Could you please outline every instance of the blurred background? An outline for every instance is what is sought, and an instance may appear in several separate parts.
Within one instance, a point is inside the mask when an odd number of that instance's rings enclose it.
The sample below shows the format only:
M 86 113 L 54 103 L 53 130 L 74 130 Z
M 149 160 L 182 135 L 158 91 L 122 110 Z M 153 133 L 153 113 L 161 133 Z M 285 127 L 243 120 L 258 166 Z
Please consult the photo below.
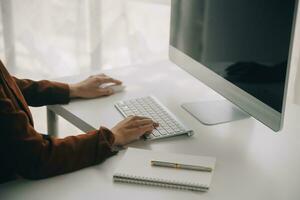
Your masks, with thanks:
M 61 76 L 77 74 L 92 69 L 106 69 L 147 62 L 167 58 L 168 50 L 170 10 L 170 0 L 48 0 L 44 1 L 36 0 L 1 0 L 0 39 L 0 57 L 11 72 L 19 76 L 25 76 L 31 78 L 49 78 Z
M 43 79 L 50 79 L 87 72 L 91 70 L 108 69 L 162 60 L 168 58 L 170 7 L 171 0 L 43 0 L 0 0 L 0 58 L 11 73 L 20 78 Z M 35 127 L 38 131 L 46 133 L 46 117 L 45 108 L 31 108 L 35 121 Z M 65 121 L 60 118 L 60 137 L 80 132 Z

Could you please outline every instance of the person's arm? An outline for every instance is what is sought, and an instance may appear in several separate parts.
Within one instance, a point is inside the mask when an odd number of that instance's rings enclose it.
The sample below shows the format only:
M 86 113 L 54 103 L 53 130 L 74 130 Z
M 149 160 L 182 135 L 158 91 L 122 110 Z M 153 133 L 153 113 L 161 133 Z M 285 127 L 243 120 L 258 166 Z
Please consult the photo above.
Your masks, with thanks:
M 65 104 L 69 102 L 71 98 L 93 98 L 112 95 L 113 93 L 112 89 L 102 88 L 98 86 L 106 83 L 113 84 L 122 84 L 122 82 L 105 75 L 104 73 L 99 75 L 91 76 L 84 80 L 78 83 L 72 84 L 67 84 L 56 82 L 44 80 L 40 81 L 35 81 L 27 79 L 20 79 L 13 77 L 18 86 L 19 87 L 29 106 L 39 106 L 57 104 Z
M 70 100 L 70 90 L 69 85 L 63 83 L 47 81 L 48 80 L 36 81 L 35 81 L 27 79 L 19 79 L 15 77 L 13 77 L 15 81 L 22 93 L 26 101 L 29 106 L 39 106 L 57 104 L 67 104 Z
M 7 99 L 0 85 L 0 128 L 1 132 L 0 149 L 1 160 L 2 160 L 4 164 L 11 165 L 19 175 L 26 178 L 33 179 L 43 178 L 65 173 L 80 169 L 100 162 L 115 153 L 111 149 L 111 147 L 114 143 L 114 136 L 109 129 L 103 128 L 81 135 L 67 137 L 63 139 L 58 139 L 42 135 L 36 132 L 29 122 L 26 114 L 22 111 L 15 110 L 11 101 Z

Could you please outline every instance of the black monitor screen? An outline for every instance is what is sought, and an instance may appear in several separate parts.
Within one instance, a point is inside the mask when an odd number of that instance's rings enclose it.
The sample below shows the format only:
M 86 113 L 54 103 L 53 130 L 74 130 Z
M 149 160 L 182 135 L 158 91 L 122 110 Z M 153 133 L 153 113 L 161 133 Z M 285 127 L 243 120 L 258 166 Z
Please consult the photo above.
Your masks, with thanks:
M 296 0 L 228 0 L 224 1 L 214 0 L 172 0 L 171 28 L 170 41 L 171 45 L 208 68 L 279 112 L 282 112 L 282 106 L 284 93 L 284 89 L 293 23 Z

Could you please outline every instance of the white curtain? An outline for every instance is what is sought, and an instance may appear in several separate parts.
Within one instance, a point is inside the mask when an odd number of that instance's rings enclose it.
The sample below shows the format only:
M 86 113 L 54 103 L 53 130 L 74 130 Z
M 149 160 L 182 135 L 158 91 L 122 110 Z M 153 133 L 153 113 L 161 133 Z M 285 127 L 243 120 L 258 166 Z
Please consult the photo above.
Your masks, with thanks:
M 170 0 L 45 0 L 0 0 L 1 11 L 0 20 L 0 58 L 7 66 L 10 71 L 16 75 L 23 76 L 30 78 L 50 78 L 80 73 L 85 71 L 103 68 L 104 69 L 159 60 L 163 59 L 167 59 L 168 51 L 170 8 Z

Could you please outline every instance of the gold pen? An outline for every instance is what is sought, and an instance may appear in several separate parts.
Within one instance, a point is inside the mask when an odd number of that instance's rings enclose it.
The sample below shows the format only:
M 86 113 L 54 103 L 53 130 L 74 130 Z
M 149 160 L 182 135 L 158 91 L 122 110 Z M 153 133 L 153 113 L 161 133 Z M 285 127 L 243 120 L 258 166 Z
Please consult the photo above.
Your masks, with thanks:
M 166 167 L 180 169 L 194 170 L 199 171 L 208 172 L 212 172 L 213 169 L 210 167 L 201 166 L 197 165 L 191 165 L 175 163 L 168 162 L 162 161 L 157 161 L 153 160 L 152 162 L 151 160 L 151 165 L 154 166 L 162 167 Z

